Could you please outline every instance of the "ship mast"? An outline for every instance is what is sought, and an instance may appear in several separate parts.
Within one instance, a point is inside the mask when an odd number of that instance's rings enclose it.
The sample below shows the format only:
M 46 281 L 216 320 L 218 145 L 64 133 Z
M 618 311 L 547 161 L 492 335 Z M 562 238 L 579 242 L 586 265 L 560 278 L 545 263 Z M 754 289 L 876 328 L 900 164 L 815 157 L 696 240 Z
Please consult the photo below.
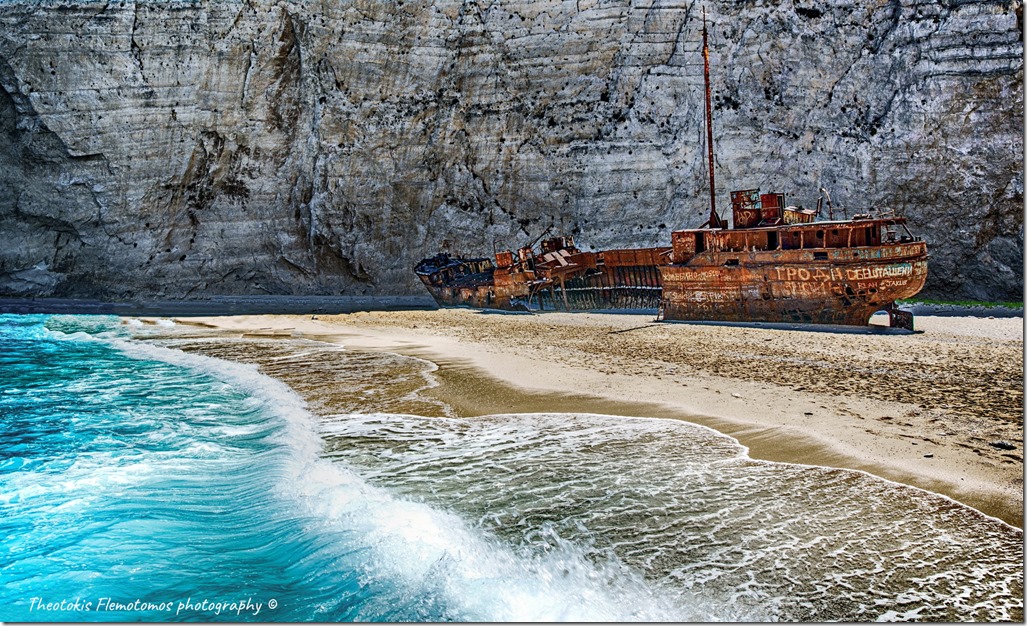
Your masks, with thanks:
M 708 159 L 708 165 L 710 181 L 710 218 L 708 223 L 711 228 L 719 228 L 723 226 L 716 210 L 715 191 L 714 158 L 710 77 L 708 37 L 706 22 L 706 14 L 704 5 L 703 10 L 703 50 L 705 94 L 705 116 L 707 137 Z

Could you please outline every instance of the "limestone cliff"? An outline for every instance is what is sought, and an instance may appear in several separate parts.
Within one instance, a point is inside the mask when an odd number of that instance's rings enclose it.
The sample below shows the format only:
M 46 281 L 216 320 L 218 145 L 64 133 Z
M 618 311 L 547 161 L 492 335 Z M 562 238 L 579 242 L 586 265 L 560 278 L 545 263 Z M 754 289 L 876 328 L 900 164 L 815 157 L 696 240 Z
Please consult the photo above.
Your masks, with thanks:
M 671 230 L 705 221 L 707 176 L 702 141 L 701 3 L 688 0 L 334 1 L 209 0 L 115 1 L 14 0 L 0 3 L 0 294 L 104 297 L 187 297 L 205 294 L 370 294 L 421 293 L 410 269 L 417 260 L 442 248 L 480 254 L 526 243 L 549 225 L 574 234 L 584 247 L 668 244 Z M 1021 1 L 710 0 L 706 3 L 711 32 L 718 195 L 723 211 L 729 190 L 754 187 L 785 192 L 791 202 L 813 207 L 820 187 L 829 189 L 836 205 L 856 209 L 890 207 L 907 216 L 932 249 L 927 296 L 1019 301 L 1023 286 L 1023 59 Z

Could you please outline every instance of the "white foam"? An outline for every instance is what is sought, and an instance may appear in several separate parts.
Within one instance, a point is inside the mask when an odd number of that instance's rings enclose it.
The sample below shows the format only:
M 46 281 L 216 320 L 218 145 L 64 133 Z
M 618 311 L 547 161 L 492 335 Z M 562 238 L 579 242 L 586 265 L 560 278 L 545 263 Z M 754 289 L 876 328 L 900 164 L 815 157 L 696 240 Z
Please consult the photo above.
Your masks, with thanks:
M 259 373 L 258 367 L 146 344 L 113 339 L 112 343 L 131 357 L 159 360 L 199 371 L 239 387 L 261 400 L 284 420 L 285 427 L 278 441 L 289 449 L 278 490 L 279 497 L 295 499 L 307 515 L 309 532 L 323 531 L 325 522 L 335 522 L 343 531 L 356 532 L 372 555 L 373 575 L 400 582 L 415 593 L 443 593 L 444 604 L 465 619 L 484 621 L 621 621 L 637 619 L 687 621 L 711 617 L 666 601 L 636 573 L 616 563 L 596 565 L 586 560 L 583 551 L 566 542 L 547 554 L 527 558 L 451 513 L 393 496 L 386 490 L 372 486 L 342 464 L 322 458 L 322 441 L 317 433 L 315 418 L 307 411 L 305 402 L 282 382 Z
M 872 511 L 863 526 L 844 522 L 874 502 L 926 493 L 867 478 L 868 474 L 797 465 L 754 462 L 735 441 L 704 461 L 703 447 L 679 451 L 675 431 L 685 425 L 665 420 L 616 418 L 605 416 L 536 414 L 464 420 L 383 414 L 339 417 L 319 426 L 301 399 L 283 383 L 260 374 L 258 368 L 168 349 L 124 342 L 127 350 L 207 372 L 256 396 L 285 420 L 279 441 L 286 450 L 277 496 L 293 500 L 310 534 L 340 529 L 356 535 L 370 558 L 367 575 L 395 582 L 410 590 L 409 597 L 435 596 L 460 619 L 484 621 L 533 621 L 771 619 L 797 610 L 823 616 L 830 609 L 834 592 L 860 600 L 895 593 L 872 582 L 886 569 L 900 575 L 912 568 L 938 566 L 931 560 L 949 554 L 947 546 L 926 545 L 931 554 L 916 555 L 920 537 L 900 528 L 906 517 L 874 521 Z M 604 470 L 593 474 L 616 482 L 612 489 L 660 499 L 671 493 L 647 492 L 649 485 L 674 484 L 710 459 L 729 478 L 713 481 L 702 475 L 675 494 L 679 508 L 667 511 L 683 520 L 691 502 L 704 508 L 690 518 L 703 535 L 660 536 L 659 554 L 666 557 L 688 552 L 680 540 L 698 539 L 706 545 L 668 572 L 666 585 L 649 581 L 616 560 L 593 563 L 595 552 L 555 535 L 520 552 L 457 514 L 403 498 L 367 482 L 346 466 L 323 458 L 319 427 L 326 436 L 382 435 L 387 441 L 382 458 L 424 478 L 420 463 L 442 460 L 437 478 L 454 480 L 447 454 L 466 461 L 467 473 L 486 472 L 482 481 L 467 483 L 468 488 L 517 489 L 528 479 L 502 467 L 506 450 L 515 461 L 533 460 L 541 443 L 557 456 L 537 461 L 540 468 L 569 463 L 568 451 L 621 442 L 659 441 L 664 449 L 651 467 L 642 467 L 632 458 L 620 458 L 623 475 L 644 471 L 622 485 L 607 452 L 601 455 Z M 813 563 L 833 582 L 824 588 L 805 578 L 808 564 L 795 556 L 821 550 L 832 555 L 861 555 L 846 560 L 848 579 L 834 578 L 830 563 Z M 922 607 L 936 602 L 945 585 L 933 584 L 919 607 L 880 607 L 884 617 L 936 614 Z M 826 513 L 803 501 L 802 494 L 814 495 L 843 496 L 837 506 Z M 812 517 L 828 535 L 805 534 L 806 513 Z M 689 424 L 687 429 L 702 429 L 723 442 L 729 439 L 711 429 Z M 793 476 L 785 483 L 775 482 L 774 475 L 786 470 Z M 915 528 L 939 528 L 931 516 Z M 541 489 L 564 490 L 565 484 L 535 485 Z M 660 501 L 643 511 L 664 512 Z M 864 541 L 854 527 L 877 539 Z M 725 589 L 718 605 L 713 588 Z M 885 553 L 899 562 L 882 563 Z M 675 474 L 657 478 L 662 469 Z M 847 579 L 859 588 L 846 590 Z M 525 445 L 526 435 L 538 439 Z
M 460 516 L 394 497 L 353 477 L 336 472 L 331 462 L 319 461 L 302 474 L 301 495 L 319 518 L 339 520 L 359 532 L 375 554 L 372 563 L 375 574 L 402 583 L 413 591 L 442 590 L 447 606 L 457 611 L 459 618 L 481 621 L 622 621 L 632 619 L 694 619 L 696 615 L 684 615 L 657 596 L 642 581 L 625 570 L 596 568 L 572 545 L 533 559 L 515 555 L 508 547 L 470 527 Z
M 84 341 L 100 341 L 100 339 L 93 335 L 82 331 L 77 331 L 70 333 L 58 330 L 52 330 L 47 328 L 44 333 L 49 337 L 56 340 L 63 341 L 83 342 Z

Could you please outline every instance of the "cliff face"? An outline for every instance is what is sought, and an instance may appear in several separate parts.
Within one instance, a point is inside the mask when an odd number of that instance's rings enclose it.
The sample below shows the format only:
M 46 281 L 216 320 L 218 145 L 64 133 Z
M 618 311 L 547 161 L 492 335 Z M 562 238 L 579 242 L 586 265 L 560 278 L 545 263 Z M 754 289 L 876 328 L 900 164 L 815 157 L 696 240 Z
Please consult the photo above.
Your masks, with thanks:
M 420 294 L 411 269 L 416 260 L 442 249 L 483 254 L 528 242 L 551 223 L 586 247 L 668 244 L 671 229 L 699 226 L 708 211 L 702 123 L 701 3 L 671 0 L 483 1 L 342 0 L 322 3 L 255 0 L 84 1 L 14 0 L 0 5 L 0 294 L 118 298 L 234 294 Z M 711 39 L 719 206 L 726 215 L 728 190 L 758 187 L 788 194 L 790 203 L 814 206 L 821 186 L 850 211 L 889 206 L 907 217 L 932 250 L 927 296 L 1019 301 L 1023 287 L 1023 56 L 1021 2 L 943 1 L 707 1 Z

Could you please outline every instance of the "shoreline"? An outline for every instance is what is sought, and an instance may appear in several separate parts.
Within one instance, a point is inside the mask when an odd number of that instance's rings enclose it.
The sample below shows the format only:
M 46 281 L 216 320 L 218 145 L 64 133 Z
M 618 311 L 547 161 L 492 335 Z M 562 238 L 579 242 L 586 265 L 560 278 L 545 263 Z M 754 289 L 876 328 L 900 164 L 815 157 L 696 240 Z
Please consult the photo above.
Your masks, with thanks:
M 84 298 L 34 297 L 0 297 L 0 314 L 84 314 L 153 317 L 158 316 L 178 316 L 293 315 L 330 314 L 383 311 L 436 310 L 440 308 L 429 295 L 342 296 L 246 295 L 217 295 L 190 299 L 158 299 L 148 298 L 113 301 Z M 911 312 L 917 317 L 1024 318 L 1024 308 L 997 303 L 955 303 L 910 301 L 897 303 L 901 309 Z M 655 309 L 613 310 L 615 314 L 632 314 L 655 315 Z M 604 311 L 592 311 L 593 314 L 608 314 Z M 507 311 L 494 311 L 498 313 L 519 314 Z
M 668 336 L 676 343 L 695 340 L 715 354 L 744 349 L 742 358 L 772 373 L 774 359 L 764 349 L 768 342 L 784 345 L 801 344 L 827 360 L 837 342 L 853 341 L 852 336 L 763 329 L 652 324 L 650 315 L 548 313 L 534 316 L 502 316 L 462 310 L 371 312 L 329 316 L 269 315 L 191 318 L 176 320 L 235 333 L 302 337 L 341 344 L 351 349 L 385 351 L 429 360 L 439 366 L 440 392 L 463 403 L 460 414 L 470 416 L 564 405 L 586 412 L 682 419 L 715 429 L 738 440 L 754 459 L 858 470 L 895 482 L 939 493 L 1023 529 L 1022 423 L 979 415 L 977 421 L 948 409 L 852 393 L 829 393 L 769 377 L 753 380 L 683 363 L 653 363 L 650 351 Z M 955 364 L 966 360 L 957 346 L 982 351 L 982 363 L 995 359 L 995 351 L 1019 354 L 1022 371 L 1022 321 L 939 318 L 927 321 L 925 335 L 866 335 L 868 342 L 906 342 L 890 358 L 913 365 L 940 347 L 955 351 Z M 1003 451 L 987 444 L 1001 434 L 1016 449 Z M 1022 383 L 1014 400 L 1022 408 Z M 856 367 L 853 381 L 861 379 L 863 368 Z M 620 356 L 618 346 L 634 351 Z

